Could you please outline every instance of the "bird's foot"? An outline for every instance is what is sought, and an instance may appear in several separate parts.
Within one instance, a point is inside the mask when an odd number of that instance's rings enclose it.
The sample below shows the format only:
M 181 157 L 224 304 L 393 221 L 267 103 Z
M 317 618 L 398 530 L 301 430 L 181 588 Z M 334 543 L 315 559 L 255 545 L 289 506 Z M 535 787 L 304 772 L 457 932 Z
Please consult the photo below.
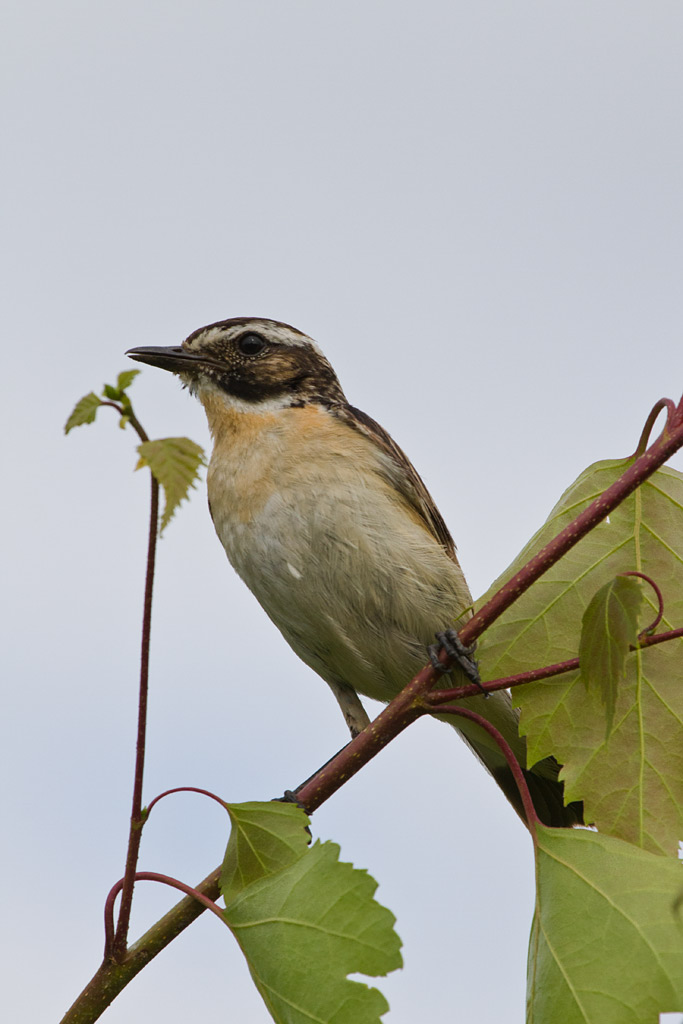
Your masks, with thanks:
M 468 648 L 463 645 L 457 633 L 453 628 L 435 634 L 438 643 L 429 645 L 427 649 L 431 664 L 437 670 L 449 674 L 453 669 L 443 665 L 439 658 L 440 651 L 444 649 L 447 654 L 463 671 L 472 684 L 478 686 L 484 696 L 488 698 L 490 694 L 482 686 L 477 663 L 472 657 L 476 648 L 476 643 Z
M 286 789 L 281 797 L 272 798 L 271 802 L 277 802 L 292 803 L 294 804 L 303 810 L 306 810 L 305 806 L 298 800 L 298 797 L 296 792 Z
M 296 792 L 289 790 L 285 790 L 284 794 L 280 797 L 272 798 L 271 802 L 280 802 L 294 804 L 307 814 L 309 814 L 304 804 L 299 801 Z M 312 843 L 312 833 L 310 828 L 307 824 L 304 828 L 309 837 L 308 844 Z

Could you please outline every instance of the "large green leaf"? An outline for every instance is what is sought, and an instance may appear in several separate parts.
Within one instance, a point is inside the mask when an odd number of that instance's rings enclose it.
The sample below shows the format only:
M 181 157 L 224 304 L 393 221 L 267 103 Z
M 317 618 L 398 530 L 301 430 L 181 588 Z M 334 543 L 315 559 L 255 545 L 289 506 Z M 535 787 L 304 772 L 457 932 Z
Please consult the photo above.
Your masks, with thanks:
M 280 1024 L 379 1024 L 380 1016 L 389 1009 L 380 991 L 348 978 L 347 974 L 384 975 L 401 966 L 400 941 L 393 929 L 394 916 L 372 898 L 377 884 L 366 872 L 338 861 L 339 847 L 329 842 L 307 846 L 306 815 L 292 804 L 253 804 L 228 807 L 234 824 L 222 875 L 222 889 L 226 903 L 225 918 L 246 957 L 253 979 L 273 1019 Z
M 537 831 L 537 902 L 530 942 L 528 973 L 528 1024 L 657 1024 L 661 1012 L 683 1011 L 683 920 L 680 903 L 683 892 L 683 866 L 674 858 L 653 855 L 622 841 L 585 830 L 559 830 L 538 826 Z
M 628 655 L 625 678 L 616 695 L 613 730 L 606 740 L 605 709 L 597 692 L 586 689 L 576 672 L 514 689 L 512 697 L 522 710 L 521 729 L 527 736 L 529 765 L 552 753 L 564 764 L 565 793 L 568 800 L 584 799 L 586 818 L 605 831 L 649 849 L 672 853 L 683 832 L 683 643 L 680 639 Z M 494 679 L 578 656 L 582 616 L 597 590 L 620 573 L 636 569 L 655 579 L 664 594 L 665 614 L 659 628 L 665 630 L 683 625 L 683 475 L 667 468 L 657 472 L 551 569 L 482 636 L 478 649 L 483 679 Z M 585 471 L 563 496 L 546 523 L 479 605 L 619 476 L 629 466 L 629 460 L 601 462 Z M 654 598 L 645 585 L 644 623 L 655 617 Z

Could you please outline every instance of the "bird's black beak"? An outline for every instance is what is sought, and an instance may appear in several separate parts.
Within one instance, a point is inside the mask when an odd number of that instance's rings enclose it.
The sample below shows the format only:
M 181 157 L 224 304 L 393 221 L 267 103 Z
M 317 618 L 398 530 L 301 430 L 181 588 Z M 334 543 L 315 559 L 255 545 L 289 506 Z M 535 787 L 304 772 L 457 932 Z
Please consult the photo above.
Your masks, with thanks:
M 128 350 L 125 354 L 134 360 L 174 372 L 186 372 L 192 369 L 193 364 L 200 362 L 197 356 L 189 353 L 180 346 L 143 346 Z

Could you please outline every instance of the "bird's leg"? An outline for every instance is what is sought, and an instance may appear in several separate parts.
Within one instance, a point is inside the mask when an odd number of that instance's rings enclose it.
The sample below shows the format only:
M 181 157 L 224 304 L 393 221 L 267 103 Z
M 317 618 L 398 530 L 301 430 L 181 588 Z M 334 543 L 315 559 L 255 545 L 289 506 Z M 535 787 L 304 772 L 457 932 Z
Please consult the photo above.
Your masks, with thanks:
M 477 685 L 486 698 L 489 694 L 482 686 L 477 663 L 472 657 L 476 648 L 476 643 L 469 648 L 464 646 L 460 640 L 457 632 L 453 629 L 449 629 L 435 634 L 438 644 L 429 645 L 427 649 L 432 666 L 439 671 L 450 674 L 452 667 L 445 667 L 439 660 L 439 654 L 443 648 L 448 655 L 463 671 L 472 684 Z
M 348 683 L 328 680 L 328 684 L 339 704 L 350 732 L 352 740 L 370 724 L 370 720 L 355 690 Z

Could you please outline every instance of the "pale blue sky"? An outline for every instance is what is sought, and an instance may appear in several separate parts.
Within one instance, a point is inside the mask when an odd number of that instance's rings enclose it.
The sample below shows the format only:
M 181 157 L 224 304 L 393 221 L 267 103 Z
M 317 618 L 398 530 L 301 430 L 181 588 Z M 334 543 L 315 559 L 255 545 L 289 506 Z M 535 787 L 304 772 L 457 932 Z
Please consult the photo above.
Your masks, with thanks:
M 130 791 L 148 482 L 134 468 L 134 436 L 117 430 L 113 415 L 64 439 L 62 425 L 75 400 L 127 366 L 124 349 L 140 344 L 174 344 L 203 323 L 241 314 L 285 319 L 315 337 L 331 360 L 351 401 L 381 421 L 414 460 L 452 529 L 474 594 L 482 593 L 540 524 L 563 489 L 589 462 L 631 453 L 652 403 L 681 393 L 683 300 L 683 9 L 679 2 L 384 0 L 330 4 L 319 0 L 10 2 L 2 15 L 4 282 L 9 287 L 5 331 L 4 661 L 7 668 L 5 767 L 2 990 L 14 1024 L 57 1020 L 100 962 L 103 897 L 122 871 Z M 534 896 L 530 842 L 515 816 L 451 730 L 421 722 L 315 816 L 314 831 L 380 880 L 379 898 L 397 914 L 407 967 L 379 985 L 392 1003 L 391 1024 L 455 1020 L 510 1024 L 523 1020 L 526 946 Z M 147 798 L 170 786 L 193 783 L 235 800 L 269 798 L 305 778 L 346 739 L 337 706 L 324 685 L 297 660 L 230 569 L 215 537 L 201 486 L 160 544 L 154 626 Z M 109 1024 L 195 1019 L 263 1024 L 269 1019 L 231 937 L 203 919 L 141 974 L 105 1015 Z M 141 867 L 197 881 L 221 859 L 225 819 L 214 805 L 183 795 L 160 805 L 145 835 Z M 166 374 L 146 368 L 131 393 L 150 435 L 187 434 L 208 445 L 202 410 Z M 147 884 L 133 919 L 136 935 L 173 901 L 173 895 Z

